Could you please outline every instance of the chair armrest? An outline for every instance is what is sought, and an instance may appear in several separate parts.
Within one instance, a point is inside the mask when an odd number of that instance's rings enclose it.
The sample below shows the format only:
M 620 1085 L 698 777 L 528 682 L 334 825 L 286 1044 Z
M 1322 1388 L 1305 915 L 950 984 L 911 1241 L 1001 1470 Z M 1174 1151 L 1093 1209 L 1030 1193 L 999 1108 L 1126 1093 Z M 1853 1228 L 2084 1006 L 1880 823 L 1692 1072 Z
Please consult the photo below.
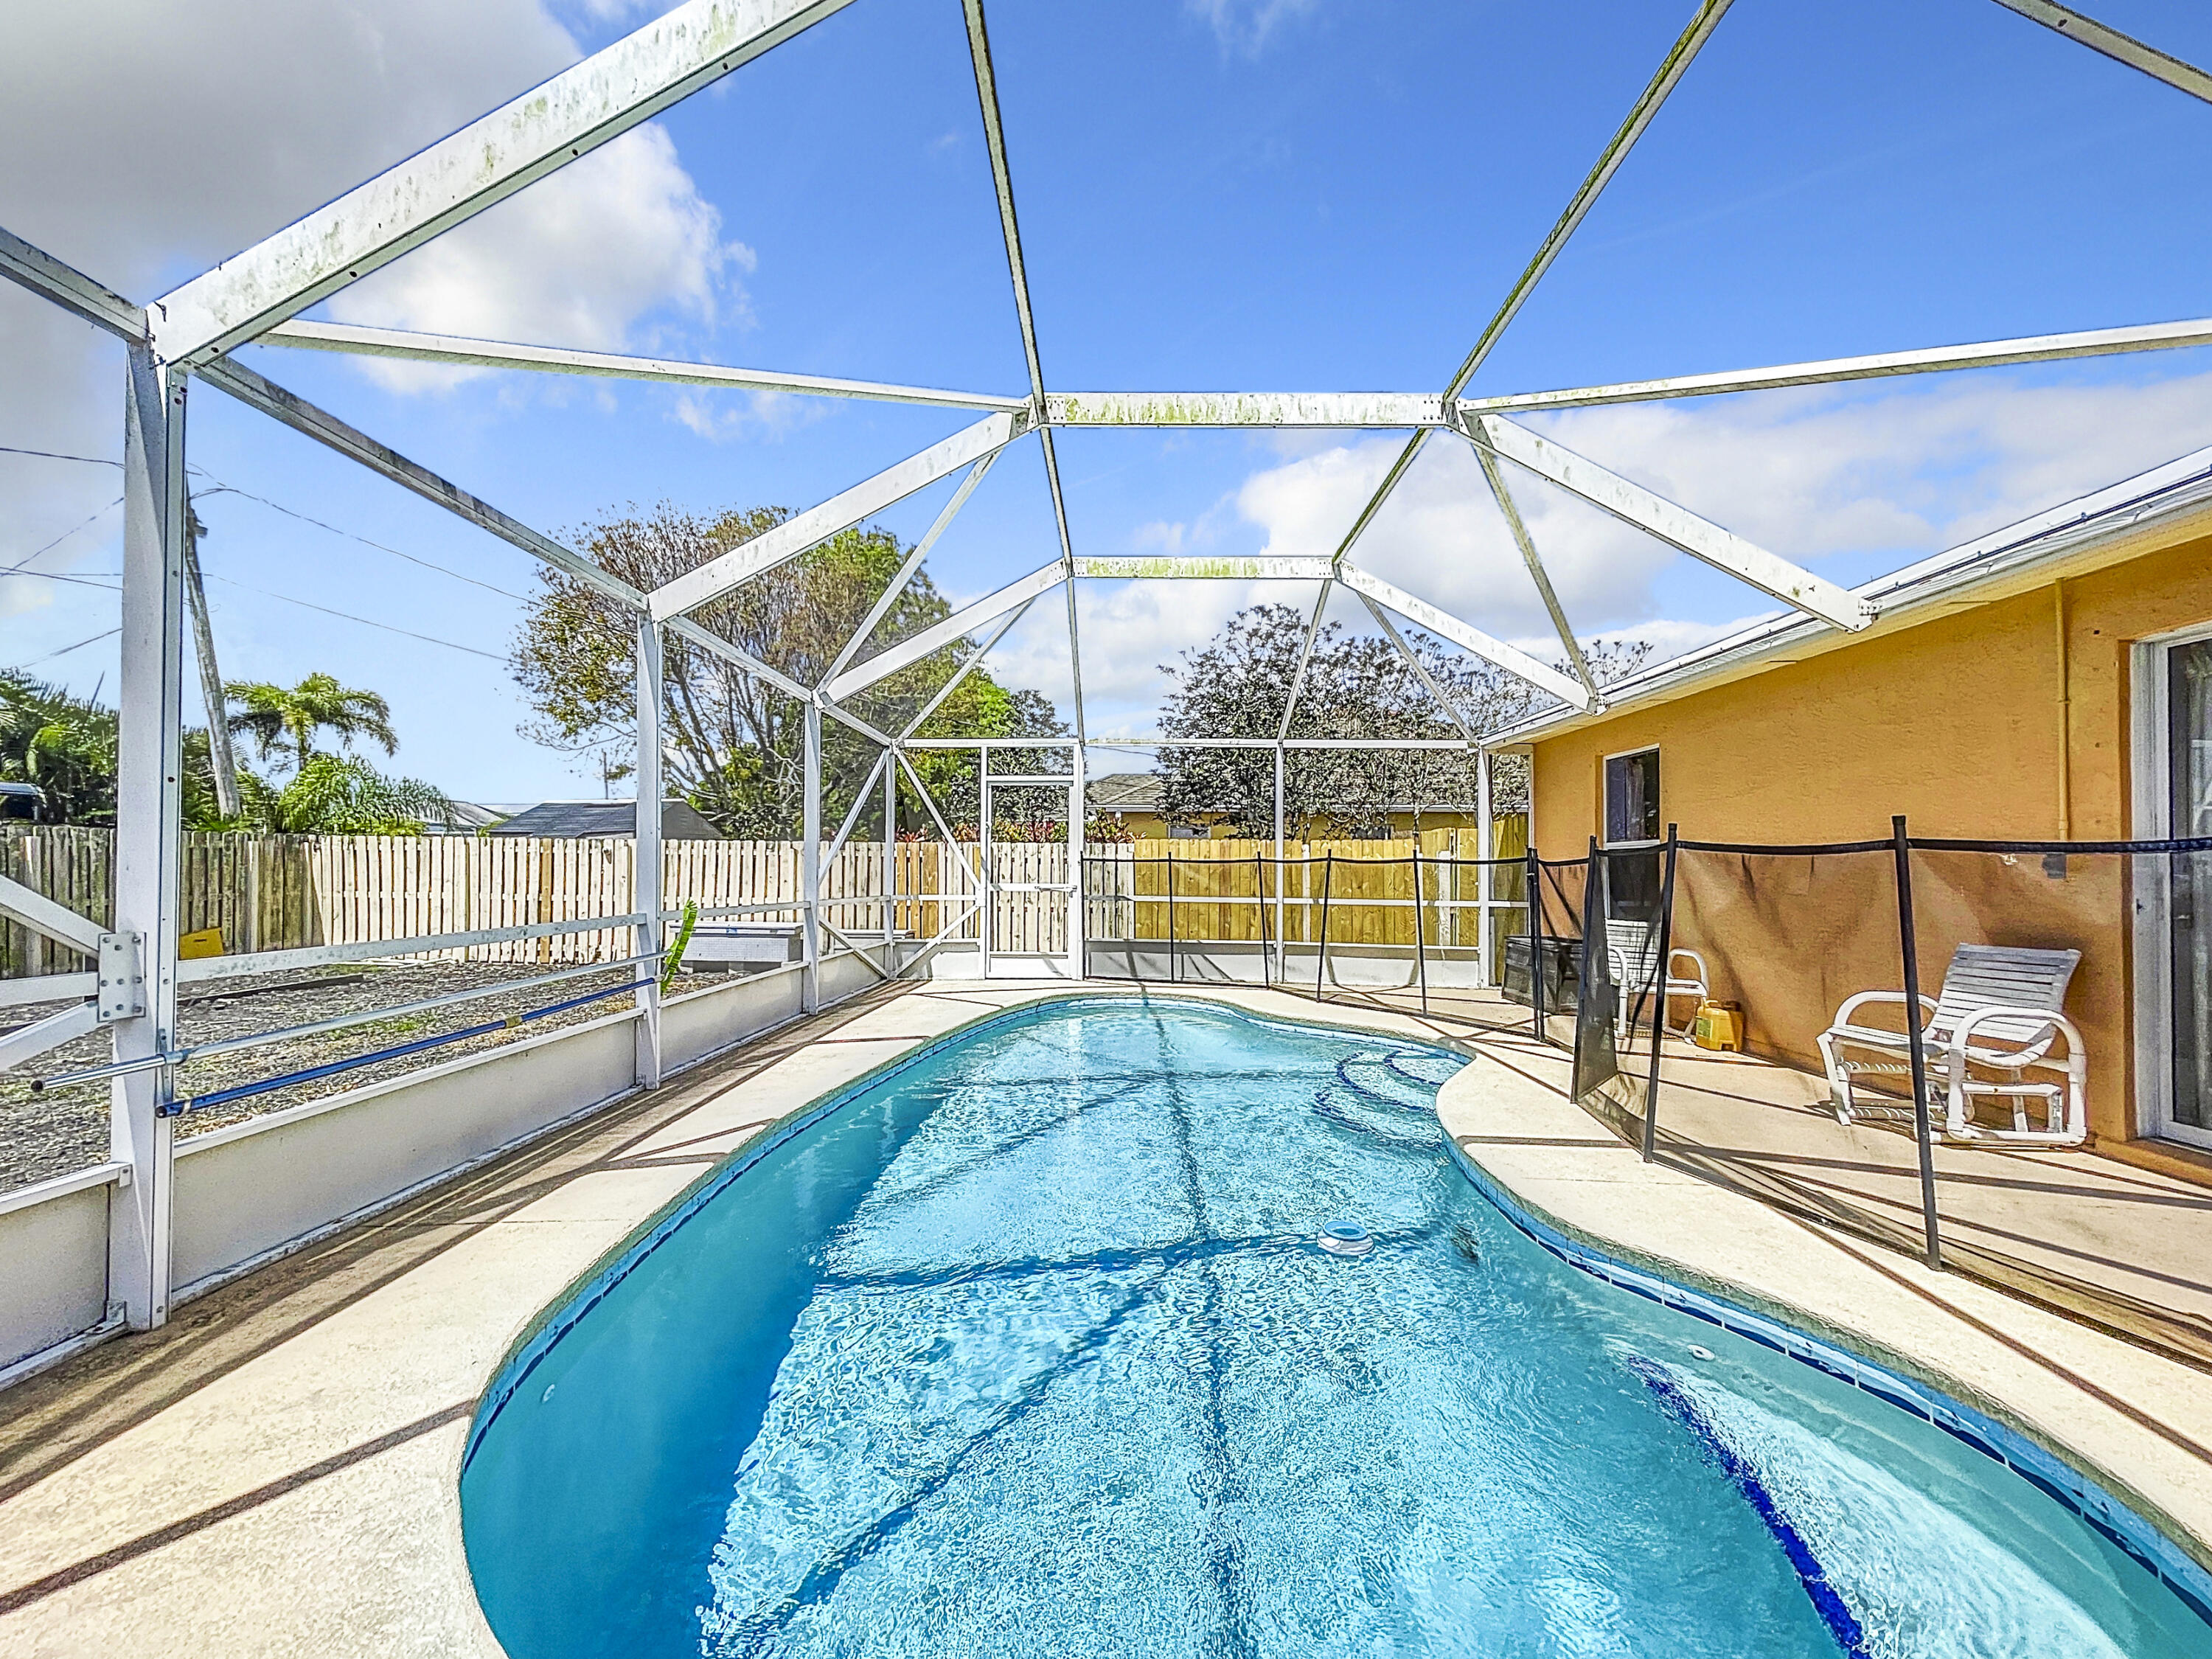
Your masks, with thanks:
M 2055 1064 L 2069 1064 L 2085 1053 L 2078 1028 L 2062 1012 L 2023 1006 L 1990 1006 L 1976 1010 L 1961 1019 L 1950 1030 L 1944 1045 L 1958 1056 L 1965 1057 L 1970 1040 L 1977 1027 L 1990 1020 L 2003 1018 L 2032 1018 L 2045 1023 L 2067 1039 L 2067 1060 Z M 2018 1070 L 2045 1063 L 2051 1041 L 2047 1036 L 2040 1042 L 2023 1045 L 2015 1054 L 2003 1058 L 1978 1061 L 2001 1069 Z
M 1854 994 L 1839 1008 L 1832 1024 L 1831 1030 L 1840 1030 L 1850 1024 L 1852 1014 L 1861 1007 L 1875 1004 L 1904 1006 L 1908 1000 L 1902 992 L 1871 991 Z M 1918 1000 L 1928 1014 L 1932 1015 L 1938 1006 L 1935 1000 L 1922 994 Z
M 1669 949 L 1668 969 L 1672 975 L 1674 960 L 1679 957 L 1686 957 L 1696 965 L 1696 976 L 1701 981 L 1709 981 L 1709 971 L 1702 956 L 1697 951 L 1685 947 L 1674 946 Z

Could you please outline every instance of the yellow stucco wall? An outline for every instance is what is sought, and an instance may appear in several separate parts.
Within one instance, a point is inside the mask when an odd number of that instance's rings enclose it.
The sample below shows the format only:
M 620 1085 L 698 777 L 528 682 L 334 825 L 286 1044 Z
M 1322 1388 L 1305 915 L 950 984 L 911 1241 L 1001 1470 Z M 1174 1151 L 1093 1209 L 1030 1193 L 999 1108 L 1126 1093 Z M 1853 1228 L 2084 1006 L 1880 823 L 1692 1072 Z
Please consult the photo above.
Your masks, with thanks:
M 1905 812 L 1915 836 L 1984 839 L 2120 839 L 2131 836 L 2129 647 L 2137 640 L 2212 620 L 2212 537 L 2179 544 L 1993 603 L 1966 609 L 1540 742 L 1534 747 L 1534 832 L 1546 858 L 1577 857 L 1601 827 L 1603 756 L 1656 744 L 1661 751 L 1661 814 L 1689 839 L 1778 844 L 1850 841 L 1887 836 L 1893 813 Z M 2007 866 L 1994 860 L 1937 854 L 1916 866 L 1924 989 L 1933 995 L 1953 945 L 1962 940 L 2078 946 L 2086 952 L 2068 1004 L 2088 1039 L 2092 1126 L 2103 1136 L 2133 1135 L 2125 875 L 2118 860 L 2075 858 L 2056 880 L 2033 859 Z M 1813 1038 L 1844 994 L 1898 984 L 1893 882 L 1879 874 L 1800 861 L 1768 861 L 1726 895 L 1711 867 L 1703 905 L 1717 952 L 1741 965 L 1718 994 L 1743 996 L 1754 1045 L 1801 1064 L 1813 1063 Z M 1800 944 L 1778 956 L 1775 936 L 1787 933 Z

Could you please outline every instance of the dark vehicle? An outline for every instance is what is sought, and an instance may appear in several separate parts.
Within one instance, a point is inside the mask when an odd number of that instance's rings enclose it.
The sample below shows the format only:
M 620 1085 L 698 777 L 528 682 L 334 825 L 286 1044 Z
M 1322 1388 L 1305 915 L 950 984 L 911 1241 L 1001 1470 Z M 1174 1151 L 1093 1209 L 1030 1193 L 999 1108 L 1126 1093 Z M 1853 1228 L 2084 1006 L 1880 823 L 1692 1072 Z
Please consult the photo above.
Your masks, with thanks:
M 0 821 L 44 822 L 46 817 L 46 801 L 42 792 L 35 786 L 26 782 L 0 781 Z

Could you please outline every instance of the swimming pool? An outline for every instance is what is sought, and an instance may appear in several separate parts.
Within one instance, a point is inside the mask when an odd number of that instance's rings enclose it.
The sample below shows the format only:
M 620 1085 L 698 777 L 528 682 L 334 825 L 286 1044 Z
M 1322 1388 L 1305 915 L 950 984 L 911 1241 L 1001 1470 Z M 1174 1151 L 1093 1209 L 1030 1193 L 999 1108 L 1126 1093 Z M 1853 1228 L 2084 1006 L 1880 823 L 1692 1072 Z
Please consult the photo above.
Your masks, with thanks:
M 507 1366 L 473 1428 L 460 1484 L 465 1541 L 482 1607 L 514 1659 L 606 1654 L 1152 1655 L 2177 1656 L 2206 1651 L 2206 1623 L 2114 1540 L 1997 1461 L 1838 1377 L 1575 1271 L 1523 1232 L 1454 1163 L 1432 1111 L 1436 1087 L 1462 1062 L 1440 1048 L 1159 999 L 1073 998 L 1022 1009 L 925 1051 L 744 1156 L 585 1289 Z M 1321 1248 L 1332 1223 L 1365 1231 L 1364 1255 Z

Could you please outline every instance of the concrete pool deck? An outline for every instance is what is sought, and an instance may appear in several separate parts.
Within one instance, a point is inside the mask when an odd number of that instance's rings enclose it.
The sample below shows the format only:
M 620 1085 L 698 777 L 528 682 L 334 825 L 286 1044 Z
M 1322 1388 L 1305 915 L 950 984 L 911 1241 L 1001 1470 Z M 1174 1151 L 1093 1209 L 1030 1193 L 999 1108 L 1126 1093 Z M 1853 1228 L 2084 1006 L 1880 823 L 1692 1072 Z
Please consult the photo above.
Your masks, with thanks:
M 545 1306 L 699 1177 L 775 1121 L 920 1044 L 1000 1010 L 1077 989 L 1127 992 L 1129 988 L 939 983 L 884 987 L 568 1127 L 183 1307 L 163 1331 L 112 1341 L 0 1395 L 0 1650 L 11 1655 L 496 1654 L 470 1592 L 458 1527 L 458 1460 L 476 1401 L 511 1346 Z M 1923 1377 L 2051 1446 L 2212 1561 L 2212 1392 L 2203 1373 L 1968 1282 L 1790 1218 L 1681 1171 L 1647 1167 L 1559 1091 L 1565 1058 L 1509 1031 L 1477 1033 L 1411 1014 L 1255 990 L 1189 986 L 1153 991 L 1225 1001 L 1286 1018 L 1453 1039 L 1476 1055 L 1438 1102 L 1448 1130 L 1473 1160 L 1561 1231 Z

